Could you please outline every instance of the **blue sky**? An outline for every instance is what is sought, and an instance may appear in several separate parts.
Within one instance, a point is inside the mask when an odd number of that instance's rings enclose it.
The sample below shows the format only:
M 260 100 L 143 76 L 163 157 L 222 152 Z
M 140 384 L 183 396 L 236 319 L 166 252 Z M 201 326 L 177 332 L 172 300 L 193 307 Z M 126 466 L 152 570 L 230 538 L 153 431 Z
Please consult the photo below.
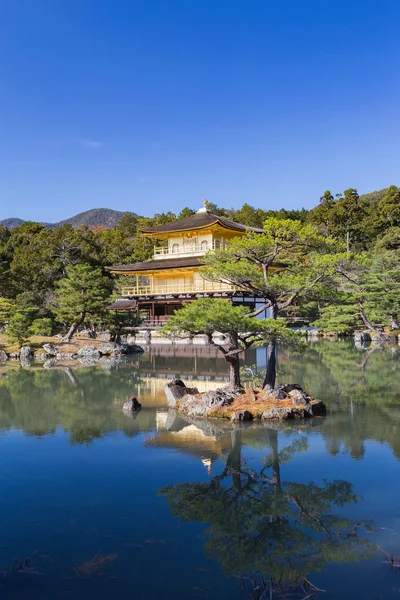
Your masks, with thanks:
M 224 207 L 240 207 L 245 201 L 262 208 L 312 208 L 326 188 L 335 193 L 354 186 L 362 193 L 399 183 L 400 151 L 400 37 L 398 33 L 400 1 L 392 0 L 1 0 L 0 7 L 0 219 L 13 216 L 35 220 L 57 221 L 89 208 L 107 207 L 149 215 L 166 210 L 178 211 L 185 206 L 199 207 L 203 197 Z

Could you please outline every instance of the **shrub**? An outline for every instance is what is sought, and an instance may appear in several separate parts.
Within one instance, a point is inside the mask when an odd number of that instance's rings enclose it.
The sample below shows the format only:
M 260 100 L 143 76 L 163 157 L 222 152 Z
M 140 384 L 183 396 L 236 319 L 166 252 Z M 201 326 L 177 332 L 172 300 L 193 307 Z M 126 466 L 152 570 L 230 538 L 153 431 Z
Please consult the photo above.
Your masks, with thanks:
M 21 313 L 17 312 L 10 319 L 6 329 L 6 336 L 9 343 L 18 342 L 20 346 L 27 342 L 29 336 L 28 329 L 30 324 L 29 320 L 27 316 Z
M 40 318 L 34 320 L 31 325 L 28 332 L 32 335 L 51 336 L 53 328 L 53 323 L 51 318 Z

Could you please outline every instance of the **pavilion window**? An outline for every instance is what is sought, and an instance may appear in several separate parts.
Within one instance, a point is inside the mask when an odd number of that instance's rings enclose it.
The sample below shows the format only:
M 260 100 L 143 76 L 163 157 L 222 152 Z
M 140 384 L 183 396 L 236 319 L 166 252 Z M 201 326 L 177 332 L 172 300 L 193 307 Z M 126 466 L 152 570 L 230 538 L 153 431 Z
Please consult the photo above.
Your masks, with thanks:
M 208 242 L 207 240 L 203 240 L 201 243 L 201 251 L 207 251 L 208 249 Z
M 179 245 L 178 243 L 174 243 L 172 246 L 172 253 L 178 253 L 179 251 Z

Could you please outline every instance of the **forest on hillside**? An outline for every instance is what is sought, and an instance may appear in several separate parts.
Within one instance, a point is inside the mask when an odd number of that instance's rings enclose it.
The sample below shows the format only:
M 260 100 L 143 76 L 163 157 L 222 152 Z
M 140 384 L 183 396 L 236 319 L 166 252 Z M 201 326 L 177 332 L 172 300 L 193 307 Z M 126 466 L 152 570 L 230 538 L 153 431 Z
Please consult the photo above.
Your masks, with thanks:
M 151 227 L 172 222 L 196 213 L 186 206 L 178 215 L 171 212 L 156 214 L 151 218 L 125 214 L 114 227 L 73 227 L 70 222 L 50 229 L 38 223 L 26 222 L 11 230 L 0 225 L 0 327 L 4 327 L 12 319 L 19 322 L 19 329 L 50 332 L 56 327 L 65 327 L 69 323 L 74 307 L 73 287 L 85 281 L 93 293 L 87 301 L 85 320 L 97 324 L 107 324 L 110 317 L 103 308 L 116 292 L 114 283 L 104 270 L 104 266 L 129 264 L 150 259 L 153 253 L 153 241 L 140 234 L 141 227 Z M 239 210 L 227 209 L 208 203 L 208 211 L 252 227 L 263 227 L 266 221 L 277 220 L 287 224 L 294 223 L 313 228 L 319 235 L 337 241 L 338 247 L 324 252 L 346 252 L 348 257 L 357 256 L 357 269 L 353 262 L 348 280 L 331 281 L 325 292 L 318 297 L 312 295 L 300 303 L 290 306 L 292 312 L 305 315 L 325 329 L 331 327 L 344 331 L 364 323 L 360 318 L 360 311 L 354 308 L 360 297 L 375 321 L 389 323 L 384 314 L 370 304 L 378 304 L 378 298 L 389 298 L 392 327 L 397 326 L 399 317 L 395 309 L 399 290 L 400 220 L 400 188 L 391 185 L 383 194 L 360 196 L 353 187 L 336 196 L 327 190 L 321 197 L 317 206 L 310 210 L 264 210 L 245 203 Z M 379 279 L 383 273 L 389 277 L 383 284 Z M 70 294 L 69 307 L 64 300 Z

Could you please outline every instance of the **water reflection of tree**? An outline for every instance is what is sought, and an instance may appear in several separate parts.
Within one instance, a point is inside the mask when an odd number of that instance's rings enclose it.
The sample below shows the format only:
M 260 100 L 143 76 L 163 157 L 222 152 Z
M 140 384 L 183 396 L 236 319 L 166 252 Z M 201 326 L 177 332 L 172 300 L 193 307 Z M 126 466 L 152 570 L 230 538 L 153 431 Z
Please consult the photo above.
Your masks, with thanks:
M 302 437 L 279 452 L 277 432 L 270 430 L 268 434 L 269 452 L 265 458 L 261 469 L 255 471 L 241 456 L 240 432 L 234 432 L 232 449 L 228 456 L 222 473 L 213 477 L 206 483 L 189 482 L 171 485 L 160 491 L 167 497 L 173 514 L 186 521 L 192 520 L 208 523 L 206 550 L 208 556 L 217 558 L 227 574 L 256 573 L 290 584 L 309 576 L 310 572 L 323 569 L 329 562 L 355 561 L 373 554 L 373 545 L 366 539 L 359 536 L 359 530 L 365 524 L 353 520 L 333 511 L 358 500 L 350 483 L 342 480 L 326 481 L 321 485 L 311 482 L 307 483 L 287 482 L 281 480 L 280 463 L 290 460 L 294 453 L 307 449 L 307 441 Z
M 128 435 L 132 435 L 141 428 L 144 432 L 154 426 L 155 411 L 142 411 L 139 424 L 126 418 L 118 408 L 118 403 L 132 396 L 139 382 L 135 370 L 130 368 L 113 369 L 106 371 L 98 367 L 90 367 L 67 371 L 60 369 L 49 370 L 39 369 L 10 369 L 0 380 L 0 429 L 20 428 L 28 435 L 47 435 L 60 428 L 69 433 L 71 443 L 87 444 L 97 438 L 101 438 L 107 431 L 121 429 Z
M 322 341 L 308 348 L 303 356 L 299 356 L 287 350 L 279 365 L 281 380 L 298 381 L 314 396 L 323 399 L 327 404 L 329 415 L 321 429 L 321 433 L 325 438 L 328 450 L 332 455 L 343 451 L 355 458 L 362 458 L 365 451 L 364 440 L 373 439 L 390 445 L 396 457 L 400 458 L 400 389 L 398 383 L 400 371 L 399 353 L 390 349 L 371 351 L 371 349 L 356 348 L 353 343 Z

